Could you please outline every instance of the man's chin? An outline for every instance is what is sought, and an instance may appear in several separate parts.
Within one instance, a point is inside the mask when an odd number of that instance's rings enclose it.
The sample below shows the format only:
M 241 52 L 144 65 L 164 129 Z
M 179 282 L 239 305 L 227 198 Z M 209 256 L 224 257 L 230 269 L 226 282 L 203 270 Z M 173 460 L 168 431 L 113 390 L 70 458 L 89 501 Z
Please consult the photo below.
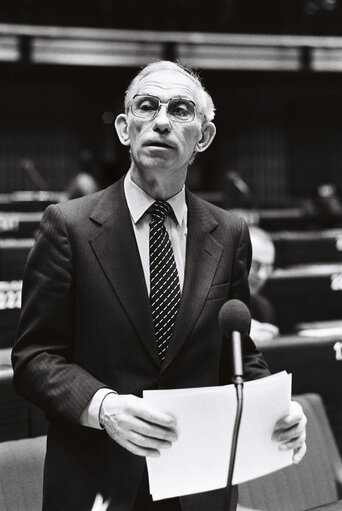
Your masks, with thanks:
M 254 284 L 249 283 L 250 291 L 251 294 L 253 295 L 257 295 L 261 290 L 263 286 L 261 283 L 260 285 L 256 284 L 252 285 Z
M 164 168 L 167 170 L 172 167 L 172 162 L 169 157 L 165 154 L 144 154 L 139 156 L 139 158 L 135 162 L 137 166 L 142 169 L 145 169 L 149 171 L 153 171 L 155 169 L 160 170 Z

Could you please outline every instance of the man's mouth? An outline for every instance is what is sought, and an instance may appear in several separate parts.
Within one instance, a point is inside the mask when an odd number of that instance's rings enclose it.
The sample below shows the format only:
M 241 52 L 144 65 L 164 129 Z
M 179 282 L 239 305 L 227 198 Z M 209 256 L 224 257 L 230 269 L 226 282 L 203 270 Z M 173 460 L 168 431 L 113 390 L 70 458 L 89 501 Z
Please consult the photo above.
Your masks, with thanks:
M 145 144 L 144 145 L 151 147 L 163 148 L 168 149 L 172 149 L 172 146 L 164 142 L 154 141 L 150 141 L 152 142 L 148 142 Z

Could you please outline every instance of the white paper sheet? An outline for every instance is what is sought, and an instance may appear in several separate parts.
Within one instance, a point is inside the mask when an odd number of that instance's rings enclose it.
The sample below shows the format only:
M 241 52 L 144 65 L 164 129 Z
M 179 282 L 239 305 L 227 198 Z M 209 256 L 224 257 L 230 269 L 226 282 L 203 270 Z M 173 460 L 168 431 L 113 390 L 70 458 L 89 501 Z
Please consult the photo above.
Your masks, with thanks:
M 143 397 L 161 411 L 168 412 L 177 418 L 179 437 L 170 449 L 162 450 L 160 458 L 147 458 L 150 489 L 153 500 L 157 500 L 218 489 L 226 486 L 229 462 L 229 456 L 236 409 L 236 394 L 234 385 L 188 389 L 144 391 Z M 233 480 L 234 485 L 266 474 L 292 464 L 292 451 L 280 451 L 277 444 L 270 439 L 276 421 L 288 413 L 291 396 L 291 375 L 282 372 L 265 378 L 245 383 L 244 390 L 244 403 Z

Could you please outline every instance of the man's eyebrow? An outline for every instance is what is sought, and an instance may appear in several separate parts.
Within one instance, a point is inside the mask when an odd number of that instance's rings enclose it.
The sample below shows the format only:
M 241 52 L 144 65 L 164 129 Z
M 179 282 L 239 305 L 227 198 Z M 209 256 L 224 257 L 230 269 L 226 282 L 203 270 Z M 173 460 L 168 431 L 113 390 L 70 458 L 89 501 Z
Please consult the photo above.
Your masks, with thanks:
M 189 98 L 181 95 L 178 95 L 174 96 L 170 99 L 179 99 L 195 102 L 192 98 Z

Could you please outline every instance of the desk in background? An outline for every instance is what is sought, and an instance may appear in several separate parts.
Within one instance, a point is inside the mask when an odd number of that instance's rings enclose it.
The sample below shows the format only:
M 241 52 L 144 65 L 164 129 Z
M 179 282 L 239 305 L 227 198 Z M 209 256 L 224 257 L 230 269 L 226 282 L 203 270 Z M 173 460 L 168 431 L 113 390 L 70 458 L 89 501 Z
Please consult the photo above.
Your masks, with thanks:
M 320 394 L 322 398 L 341 454 L 342 453 L 342 330 L 340 334 L 327 334 L 323 337 L 305 337 L 298 334 L 285 336 L 266 342 L 259 346 L 270 368 L 273 373 L 285 370 L 293 374 L 293 394 L 312 392 Z
M 284 268 L 293 265 L 304 264 L 327 263 L 342 262 L 342 229 L 314 229 L 316 230 L 296 231 L 289 231 L 287 230 L 278 232 L 270 233 L 276 250 L 276 266 Z
M 289 332 L 294 330 L 296 324 L 304 321 L 309 322 L 320 320 L 342 320 L 342 262 L 339 263 L 300 265 L 276 269 L 267 282 L 262 293 L 270 300 L 275 309 L 281 332 Z

